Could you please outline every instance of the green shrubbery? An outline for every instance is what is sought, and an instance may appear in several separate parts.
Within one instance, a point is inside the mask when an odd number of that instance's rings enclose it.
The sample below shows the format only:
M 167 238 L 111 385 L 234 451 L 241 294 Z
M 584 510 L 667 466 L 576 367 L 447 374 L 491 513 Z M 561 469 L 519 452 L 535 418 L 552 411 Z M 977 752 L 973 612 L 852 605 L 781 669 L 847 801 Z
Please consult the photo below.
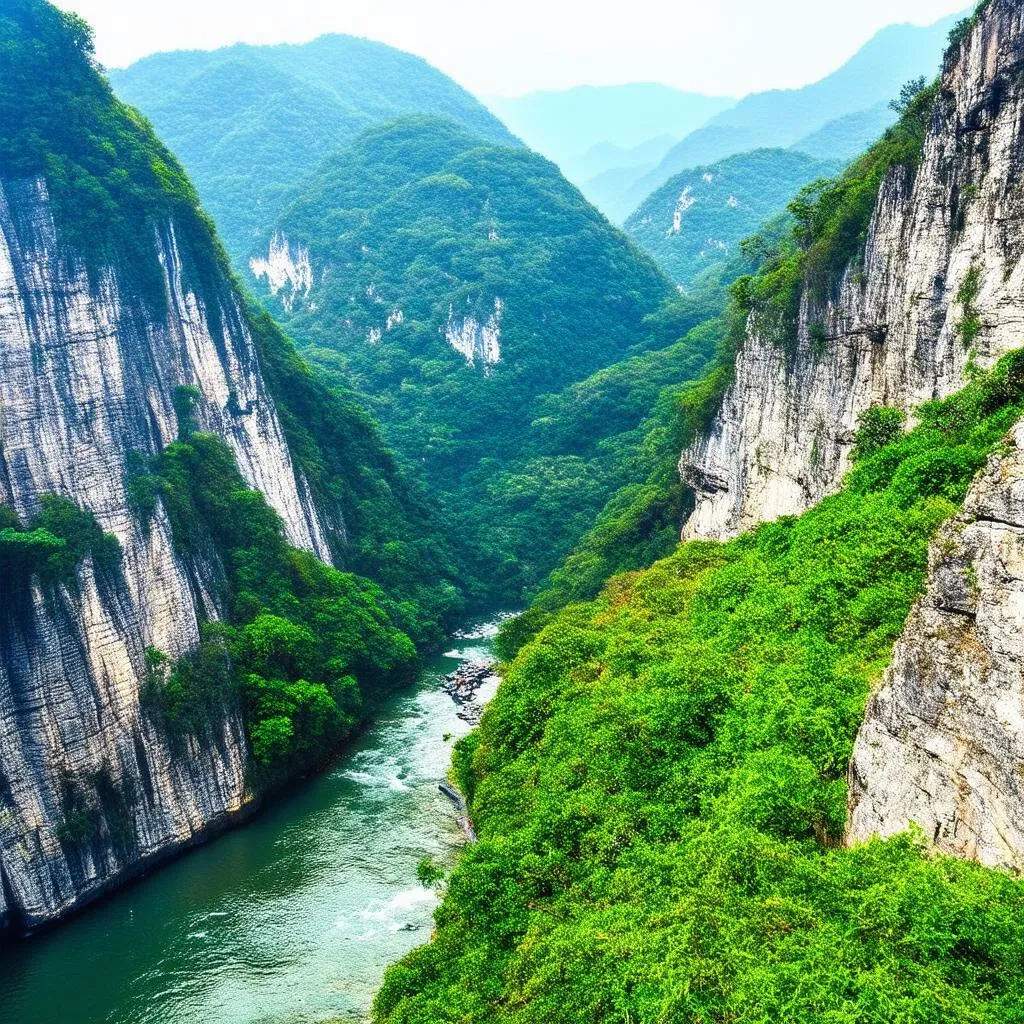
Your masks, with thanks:
M 222 600 L 229 612 L 227 622 L 207 625 L 201 647 L 171 667 L 159 652 L 149 651 L 145 702 L 177 732 L 201 733 L 226 705 L 241 704 L 255 759 L 270 780 L 326 757 L 361 718 L 362 698 L 410 674 L 418 663 L 412 642 L 396 625 L 408 611 L 368 580 L 327 567 L 307 552 L 291 548 L 284 539 L 281 521 L 259 492 L 248 489 L 226 444 L 212 435 L 194 434 L 168 448 L 155 462 L 150 475 L 170 518 L 178 550 L 201 563 L 224 566 Z
M 821 1022 L 1016 1022 L 1024 999 L 1024 887 L 1006 874 L 937 856 L 915 835 L 843 850 L 847 766 L 870 688 L 877 682 L 926 573 L 929 538 L 962 501 L 975 473 L 1024 410 L 1024 354 L 1016 353 L 950 400 L 925 405 L 914 431 L 874 430 L 842 492 L 801 517 L 766 525 L 728 544 L 692 542 L 647 571 L 614 579 L 597 601 L 507 628 L 504 641 L 517 648 L 532 627 L 541 630 L 514 661 L 478 732 L 457 747 L 454 770 L 470 801 L 481 842 L 468 848 L 448 884 L 434 941 L 390 970 L 376 1004 L 376 1018 L 389 1024 L 642 1021 Z
M 67 499 L 53 495 L 44 495 L 41 500 L 41 511 L 26 527 L 8 507 L 0 505 L 0 574 L 4 580 L 0 586 L 22 588 L 32 575 L 37 575 L 46 583 L 61 583 L 73 585 L 78 567 L 84 558 L 91 556 L 98 571 L 107 573 L 117 571 L 120 563 L 121 550 L 117 537 L 103 532 L 92 514 L 79 508 Z

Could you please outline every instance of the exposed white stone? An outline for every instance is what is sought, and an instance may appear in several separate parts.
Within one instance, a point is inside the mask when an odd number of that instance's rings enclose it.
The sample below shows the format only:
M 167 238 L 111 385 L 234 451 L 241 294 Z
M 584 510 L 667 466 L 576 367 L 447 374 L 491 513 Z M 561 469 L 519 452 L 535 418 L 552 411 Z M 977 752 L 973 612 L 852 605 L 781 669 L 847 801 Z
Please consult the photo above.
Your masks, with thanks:
M 735 378 L 711 427 L 681 458 L 681 471 L 696 493 L 696 508 L 684 530 L 684 537 L 728 538 L 764 520 L 802 512 L 838 488 L 848 468 L 859 416 L 872 405 L 896 406 L 910 413 L 923 401 L 950 394 L 963 386 L 969 360 L 985 368 L 1024 339 L 1024 164 L 1021 8 L 1008 0 L 994 0 L 962 48 L 963 58 L 944 69 L 943 89 L 950 99 L 939 103 L 917 176 L 895 168 L 883 183 L 862 261 L 848 268 L 835 301 L 803 301 L 798 336 L 788 351 L 763 337 L 754 322 L 737 360 Z M 965 312 L 955 298 L 973 264 L 981 272 L 981 290 L 974 304 L 983 325 L 973 353 L 966 350 L 958 328 Z
M 371 327 L 367 334 L 367 342 L 372 345 L 379 344 L 383 336 L 383 332 L 381 328 L 377 327 Z
M 741 205 L 739 201 L 734 195 L 730 195 L 727 201 L 727 206 L 731 208 L 737 208 Z
M 160 507 L 145 528 L 129 510 L 127 453 L 151 457 L 178 437 L 174 388 L 189 384 L 202 393 L 196 413 L 202 429 L 217 433 L 229 443 L 249 484 L 262 490 L 283 519 L 290 541 L 329 557 L 326 536 L 305 481 L 295 469 L 236 294 L 225 284 L 216 318 L 188 288 L 172 224 L 155 240 L 164 269 L 169 308 L 158 319 L 128 308 L 117 275 L 108 270 L 91 283 L 84 269 L 60 258 L 45 185 L 34 181 L 0 184 L 0 500 L 26 518 L 37 512 L 41 494 L 60 493 L 91 511 L 122 546 L 121 572 L 105 578 L 87 561 L 79 571 L 77 587 L 45 594 L 36 588 L 0 624 L 0 886 L 14 901 L 3 912 L 30 926 L 54 919 L 118 882 L 140 866 L 193 841 L 244 812 L 251 800 L 245 781 L 246 749 L 240 718 L 232 709 L 209 725 L 209 735 L 173 743 L 146 716 L 140 702 L 147 647 L 178 658 L 199 642 L 199 619 L 219 616 L 212 566 L 184 562 L 175 551 L 166 515 Z M 95 802 L 98 772 L 126 798 L 125 843 L 115 840 L 107 815 L 98 810 L 99 837 L 87 845 L 61 842 L 65 788 L 69 780 Z
M 928 590 L 912 612 L 880 690 L 870 702 L 851 762 L 848 839 L 852 844 L 877 835 L 885 837 L 917 825 L 940 850 L 991 865 L 1024 870 L 1024 426 L 1015 428 L 1006 450 L 993 457 L 972 488 L 961 514 L 944 528 L 931 547 Z
M 387 318 L 385 326 L 385 331 L 390 331 L 402 325 L 405 319 L 403 309 L 395 309 Z
M 703 181 L 708 184 L 712 184 L 714 177 L 711 173 L 707 172 L 703 176 Z
M 673 223 L 667 234 L 671 236 L 679 234 L 682 227 L 682 220 L 685 213 L 688 210 L 696 203 L 696 199 L 692 194 L 692 186 L 687 185 L 684 189 L 679 198 L 676 205 L 673 216 Z
M 471 366 L 480 361 L 488 375 L 501 358 L 500 340 L 504 303 L 502 299 L 496 298 L 494 302 L 494 311 L 483 323 L 473 316 L 456 317 L 453 307 L 450 307 L 447 323 L 443 329 L 446 340 L 454 349 L 462 354 Z
M 276 297 L 280 295 L 282 303 L 288 312 L 292 310 L 297 299 L 308 297 L 314 285 L 314 278 L 309 249 L 305 246 L 296 244 L 294 257 L 291 244 L 282 232 L 276 231 L 271 240 L 267 257 L 254 257 L 250 259 L 250 269 L 257 281 L 265 278 L 271 295 Z

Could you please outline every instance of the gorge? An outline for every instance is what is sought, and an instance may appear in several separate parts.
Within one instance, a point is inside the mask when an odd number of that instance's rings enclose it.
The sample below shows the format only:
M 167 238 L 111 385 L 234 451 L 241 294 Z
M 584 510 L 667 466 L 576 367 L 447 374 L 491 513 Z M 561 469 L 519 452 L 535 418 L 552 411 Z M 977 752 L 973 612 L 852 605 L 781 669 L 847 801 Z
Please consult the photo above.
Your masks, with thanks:
M 86 24 L 41 0 L 3 0 L 0 21 L 0 929 L 0 1016 L 28 1020 L 534 1024 L 538 1022 L 1018 1022 L 1024 1005 L 1023 497 L 1024 349 L 1016 336 L 1024 315 L 1024 10 L 1018 0 L 986 0 L 953 27 L 937 78 L 905 84 L 879 140 L 840 170 L 776 145 L 673 177 L 619 232 L 561 174 L 449 79 L 400 51 L 339 36 L 300 46 L 159 55 L 113 77 L 174 134 L 184 165 L 101 75 Z M 457 661 L 501 660 L 486 706 L 456 709 L 440 682 Z M 276 166 L 261 177 L 234 129 L 241 123 Z M 191 168 L 229 238 L 224 248 L 189 179 Z M 468 843 L 443 792 L 466 804 Z

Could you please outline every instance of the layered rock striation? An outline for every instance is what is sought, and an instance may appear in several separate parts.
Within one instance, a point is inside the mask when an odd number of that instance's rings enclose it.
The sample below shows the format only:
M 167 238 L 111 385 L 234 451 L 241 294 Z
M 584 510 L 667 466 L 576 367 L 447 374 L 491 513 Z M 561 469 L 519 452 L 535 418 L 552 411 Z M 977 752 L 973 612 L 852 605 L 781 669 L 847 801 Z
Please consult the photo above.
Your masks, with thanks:
M 859 416 L 871 406 L 886 405 L 911 413 L 922 401 L 947 395 L 962 387 L 969 361 L 985 368 L 1024 339 L 1024 138 L 1024 9 L 1010 0 L 993 0 L 943 68 L 941 91 L 918 171 L 894 166 L 883 182 L 863 255 L 846 270 L 836 296 L 822 303 L 804 295 L 795 345 L 786 349 L 751 331 L 738 355 L 734 379 L 709 430 L 682 455 L 681 472 L 696 494 L 696 507 L 684 529 L 685 538 L 727 539 L 765 520 L 802 512 L 836 489 L 849 467 Z M 968 333 L 962 325 L 969 318 L 977 325 Z
M 163 271 L 166 301 L 160 314 L 145 311 L 113 266 L 93 275 L 59 248 L 48 192 L 40 179 L 0 182 L 0 500 L 25 520 L 38 511 L 42 495 L 60 494 L 88 511 L 121 542 L 122 558 L 116 571 L 84 561 L 72 586 L 15 588 L 1 580 L 0 623 L 0 925 L 20 932 L 55 920 L 142 868 L 241 815 L 254 798 L 246 784 L 247 746 L 239 713 L 229 710 L 201 736 L 169 737 L 147 716 L 142 698 L 149 647 L 177 658 L 198 644 L 200 620 L 218 617 L 217 567 L 176 553 L 167 516 L 160 507 L 147 525 L 133 512 L 129 495 L 132 469 L 178 438 L 182 388 L 194 399 L 195 427 L 220 435 L 231 446 L 246 481 L 263 492 L 282 518 L 289 541 L 329 561 L 327 532 L 289 451 L 273 401 L 267 391 L 242 303 L 226 279 L 213 297 L 196 295 L 171 222 L 154 238 Z

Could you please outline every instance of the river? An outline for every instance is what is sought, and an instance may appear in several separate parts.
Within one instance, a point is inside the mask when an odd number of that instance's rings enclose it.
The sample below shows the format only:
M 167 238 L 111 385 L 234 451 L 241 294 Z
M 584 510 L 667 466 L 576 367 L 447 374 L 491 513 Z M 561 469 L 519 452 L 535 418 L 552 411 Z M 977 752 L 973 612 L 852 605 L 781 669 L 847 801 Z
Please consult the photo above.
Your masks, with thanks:
M 6 1024 L 320 1024 L 327 1021 L 364 1021 L 386 966 L 429 938 L 437 896 L 416 882 L 416 864 L 426 855 L 450 866 L 464 842 L 453 807 L 436 789 L 447 773 L 453 741 L 470 731 L 439 682 L 462 661 L 491 658 L 494 628 L 488 623 L 466 639 L 453 639 L 454 650 L 428 664 L 417 683 L 385 700 L 369 729 L 334 769 L 303 784 L 294 795 L 273 804 L 251 822 L 165 866 L 56 929 L 19 944 L 0 947 L 0 1019 Z

